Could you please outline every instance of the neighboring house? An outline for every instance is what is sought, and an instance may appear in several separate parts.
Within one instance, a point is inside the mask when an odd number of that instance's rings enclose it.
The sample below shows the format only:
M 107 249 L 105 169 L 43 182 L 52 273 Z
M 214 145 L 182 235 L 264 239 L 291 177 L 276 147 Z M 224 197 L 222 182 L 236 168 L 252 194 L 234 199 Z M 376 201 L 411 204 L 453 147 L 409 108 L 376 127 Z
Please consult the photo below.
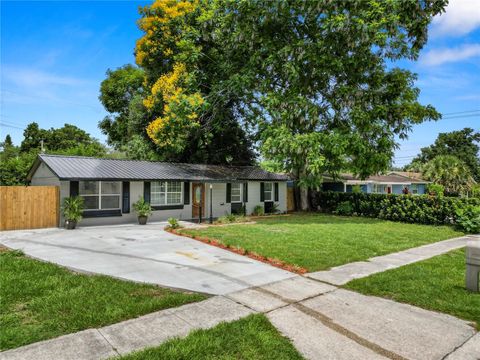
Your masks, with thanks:
M 142 197 L 154 207 L 151 221 L 165 220 L 172 216 L 182 220 L 216 218 L 227 214 L 243 212 L 243 205 L 249 215 L 257 205 L 263 206 L 266 212 L 271 212 L 275 207 L 281 212 L 286 212 L 287 176 L 266 171 L 254 166 L 227 166 L 154 162 L 40 154 L 34 164 L 27 177 L 31 185 L 54 185 L 60 187 L 60 201 L 69 196 L 80 196 L 84 198 L 84 209 L 82 225 L 112 224 L 136 221 L 136 216 L 133 212 L 132 204 Z
M 352 192 L 354 186 L 360 186 L 361 192 L 368 193 L 393 194 L 404 194 L 408 189 L 408 193 L 413 194 L 426 194 L 426 187 L 429 182 L 421 179 L 419 175 L 411 175 L 407 176 L 406 173 L 391 172 L 387 175 L 379 175 L 371 176 L 363 180 L 357 178 L 350 174 L 343 174 L 336 180 L 326 177 L 322 185 L 322 190 L 325 191 Z

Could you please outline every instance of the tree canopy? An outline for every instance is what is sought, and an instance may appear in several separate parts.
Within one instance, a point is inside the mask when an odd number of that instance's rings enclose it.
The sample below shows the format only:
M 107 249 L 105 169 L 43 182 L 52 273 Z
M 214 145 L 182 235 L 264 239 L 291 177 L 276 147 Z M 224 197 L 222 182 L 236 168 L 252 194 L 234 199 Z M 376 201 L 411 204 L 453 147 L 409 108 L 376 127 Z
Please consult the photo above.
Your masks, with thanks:
M 438 155 L 424 165 L 423 170 L 423 177 L 426 179 L 443 186 L 446 193 L 459 195 L 458 194 L 466 193 L 471 190 L 475 182 L 472 176 L 470 169 L 466 163 L 453 155 Z
M 480 183 L 480 132 L 477 132 L 470 128 L 465 128 L 461 130 L 444 133 L 441 132 L 433 144 L 427 147 L 422 148 L 420 154 L 412 160 L 411 164 L 407 165 L 405 169 L 411 169 L 421 171 L 424 165 L 438 156 L 443 155 L 451 155 L 462 160 L 469 169 L 471 174 L 476 181 Z

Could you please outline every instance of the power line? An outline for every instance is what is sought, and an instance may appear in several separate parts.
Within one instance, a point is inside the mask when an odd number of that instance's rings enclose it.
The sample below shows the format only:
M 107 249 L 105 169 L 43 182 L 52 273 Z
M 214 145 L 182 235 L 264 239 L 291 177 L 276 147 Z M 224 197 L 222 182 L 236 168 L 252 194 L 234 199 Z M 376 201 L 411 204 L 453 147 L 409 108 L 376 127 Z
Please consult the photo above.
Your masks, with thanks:
M 480 109 L 475 109 L 477 110 L 470 110 L 457 112 L 447 113 L 442 114 L 444 115 L 453 115 L 460 114 L 469 113 L 476 112 L 480 112 Z
M 18 129 L 23 130 L 23 128 L 17 126 L 6 124 L 2 122 L 0 122 L 0 126 L 11 127 L 9 128 L 14 128 Z

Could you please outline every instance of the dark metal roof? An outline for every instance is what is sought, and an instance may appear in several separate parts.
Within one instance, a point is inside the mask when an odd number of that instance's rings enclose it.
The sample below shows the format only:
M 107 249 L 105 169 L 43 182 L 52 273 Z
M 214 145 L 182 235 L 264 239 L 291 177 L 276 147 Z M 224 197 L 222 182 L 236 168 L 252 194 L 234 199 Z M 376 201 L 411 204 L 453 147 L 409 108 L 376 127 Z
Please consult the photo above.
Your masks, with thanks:
M 288 175 L 268 172 L 258 167 L 252 166 L 227 166 L 196 164 L 158 162 L 98 158 L 74 156 L 52 155 L 40 154 L 36 163 L 32 168 L 28 176 L 30 181 L 40 162 L 44 163 L 62 180 L 166 180 L 213 181 L 235 181 L 248 180 L 271 181 L 289 181 Z

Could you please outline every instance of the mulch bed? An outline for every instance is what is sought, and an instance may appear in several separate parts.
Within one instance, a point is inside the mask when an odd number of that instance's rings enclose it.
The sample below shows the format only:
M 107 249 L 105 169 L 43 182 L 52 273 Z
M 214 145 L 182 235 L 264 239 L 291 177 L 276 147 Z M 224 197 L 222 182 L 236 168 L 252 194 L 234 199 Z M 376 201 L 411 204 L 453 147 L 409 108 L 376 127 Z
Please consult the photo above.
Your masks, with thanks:
M 308 272 L 308 270 L 299 266 L 285 263 L 284 261 L 274 258 L 268 258 L 262 255 L 249 251 L 240 247 L 228 245 L 222 243 L 216 239 L 210 238 L 206 236 L 197 236 L 188 234 L 181 232 L 181 229 L 173 229 L 169 227 L 166 227 L 165 230 L 173 234 L 190 238 L 222 249 L 227 250 L 240 255 L 249 257 L 250 258 L 293 273 L 300 274 L 304 274 Z

